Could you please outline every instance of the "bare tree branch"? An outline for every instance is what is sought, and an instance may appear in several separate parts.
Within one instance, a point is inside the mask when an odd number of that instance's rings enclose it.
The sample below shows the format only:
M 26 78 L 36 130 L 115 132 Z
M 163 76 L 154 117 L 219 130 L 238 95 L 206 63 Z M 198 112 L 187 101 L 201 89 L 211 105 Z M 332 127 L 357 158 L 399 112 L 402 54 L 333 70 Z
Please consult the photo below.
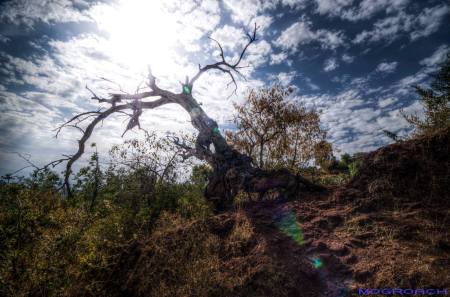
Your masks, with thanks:
M 61 130 L 66 127 L 72 127 L 83 130 L 84 134 L 84 130 L 79 127 L 78 125 L 86 120 L 91 117 L 97 116 L 97 115 L 101 114 L 100 108 L 98 111 L 92 111 L 79 114 L 73 117 L 72 118 L 55 129 L 53 130 L 56 131 L 55 138 L 57 138 Z M 77 122 L 74 124 L 70 124 L 75 121 Z
M 167 138 L 178 147 L 180 148 L 179 154 L 180 154 L 184 161 L 192 157 L 199 157 L 197 153 L 196 149 L 188 145 L 184 139 L 180 141 L 180 137 L 172 135 L 168 135 Z
M 129 104 L 119 105 L 113 106 L 103 112 L 99 113 L 97 117 L 92 120 L 86 128 L 82 137 L 78 142 L 78 149 L 76 153 L 68 159 L 64 180 L 64 184 L 70 196 L 70 187 L 69 178 L 71 173 L 71 169 L 74 162 L 78 160 L 84 152 L 85 148 L 85 144 L 90 137 L 95 127 L 98 123 L 102 121 L 115 112 L 122 111 L 131 107 Z M 154 101 L 146 102 L 142 102 L 141 107 L 143 109 L 153 109 L 158 107 L 173 102 L 167 98 L 161 98 Z M 131 119 L 129 124 L 128 124 L 126 132 L 132 123 Z
M 15 174 L 25 169 L 32 167 L 31 165 L 26 165 L 28 166 L 25 166 L 11 173 L 5 175 L 8 175 L 13 178 L 15 177 Z
M 30 159 L 31 159 L 31 156 L 27 154 L 27 156 L 25 156 L 22 154 L 18 152 L 12 152 L 17 155 L 22 159 L 26 161 L 29 165 L 28 168 L 31 167 L 36 168 L 34 169 L 39 169 L 39 167 L 34 164 Z M 24 167 L 23 169 L 27 168 L 28 167 Z
M 92 94 L 91 100 L 92 99 L 99 101 L 101 103 L 109 103 L 113 105 L 117 104 L 115 103 L 121 101 L 113 97 L 111 99 L 107 99 L 100 97 L 94 92 L 86 85 L 86 89 Z
M 25 169 L 30 168 L 34 168 L 36 172 L 44 171 L 50 167 L 54 168 L 56 166 L 62 163 L 63 162 L 67 161 L 72 157 L 64 155 L 64 158 L 52 161 L 44 166 L 40 167 L 34 164 L 31 160 L 31 157 L 28 153 L 26 156 L 18 152 L 13 152 L 13 153 L 18 155 L 21 159 L 25 160 L 29 165 L 23 167 L 18 170 L 14 171 L 15 172 L 8 174 L 11 176 Z M 59 191 L 62 187 L 62 186 L 58 189 Z
M 218 70 L 229 75 L 231 79 L 231 83 L 235 85 L 235 88 L 232 94 L 236 94 L 237 84 L 235 79 L 233 73 L 236 73 L 244 77 L 238 70 L 249 66 L 239 66 L 249 46 L 256 41 L 256 32 L 258 28 L 256 22 L 252 33 L 246 33 L 248 41 L 241 52 L 238 59 L 235 63 L 231 63 L 226 60 L 224 54 L 223 48 L 220 43 L 216 40 L 210 37 L 208 38 L 214 41 L 217 45 L 220 51 L 220 55 L 221 61 L 201 67 L 199 64 L 199 70 L 197 74 L 190 80 L 188 85 L 191 91 L 194 84 L 202 74 L 209 70 Z

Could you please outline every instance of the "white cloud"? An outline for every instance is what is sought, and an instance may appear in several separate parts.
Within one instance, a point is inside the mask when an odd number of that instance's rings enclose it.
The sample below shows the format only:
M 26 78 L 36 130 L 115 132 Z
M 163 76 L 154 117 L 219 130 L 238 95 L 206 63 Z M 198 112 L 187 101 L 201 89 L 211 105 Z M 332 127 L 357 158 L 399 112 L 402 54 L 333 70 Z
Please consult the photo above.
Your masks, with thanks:
M 338 75 L 333 77 L 331 80 L 333 82 L 341 84 L 344 84 L 348 82 L 350 78 L 350 75 L 348 74 L 344 74 L 340 76 Z
M 343 32 L 341 31 L 330 31 L 322 29 L 316 31 L 316 36 L 321 44 L 322 48 L 336 49 L 337 48 L 344 45 L 344 43 L 345 37 Z
M 280 81 L 283 86 L 287 86 L 291 84 L 296 75 L 295 71 L 292 71 L 288 73 L 284 72 L 279 73 L 277 77 L 279 81 Z
M 296 50 L 299 45 L 310 42 L 314 40 L 315 34 L 311 30 L 308 22 L 301 21 L 294 23 L 281 33 L 279 37 L 275 40 L 275 44 L 282 48 L 287 49 L 292 49 Z
M 253 29 L 254 24 L 258 25 L 257 26 L 257 32 L 259 35 L 263 35 L 273 22 L 273 18 L 271 16 L 267 15 L 259 15 L 255 17 L 251 19 L 251 20 L 249 23 L 249 30 Z
M 240 0 L 225 0 L 224 3 L 225 8 L 231 12 L 231 17 L 234 22 L 239 23 L 246 25 L 252 25 L 259 14 L 276 9 L 278 4 L 294 9 L 298 9 L 303 8 L 306 4 L 308 0 L 248 0 L 244 1 Z
M 298 71 L 292 70 L 294 71 L 285 72 L 281 72 L 276 75 L 272 74 L 268 74 L 268 78 L 270 82 L 276 81 L 280 83 L 285 87 L 289 86 L 293 87 L 296 92 L 299 91 L 301 92 L 305 90 L 304 86 L 307 86 L 309 90 L 315 91 L 320 90 L 320 87 L 316 84 L 308 77 L 307 77 L 303 74 L 296 72 Z M 297 77 L 298 79 L 298 84 L 294 85 L 292 83 Z
M 423 119 L 424 115 L 423 110 L 423 106 L 419 100 L 415 100 L 414 102 L 407 106 L 401 109 L 406 114 L 413 114 L 419 116 L 419 118 Z M 404 120 L 403 118 L 403 122 L 407 122 Z M 400 113 L 399 116 L 401 116 Z
M 423 66 L 423 67 L 413 74 L 404 77 L 392 85 L 391 90 L 396 94 L 400 95 L 404 95 L 409 94 L 412 90 L 412 86 L 422 84 L 427 82 L 431 78 L 430 74 L 437 70 L 442 62 L 446 59 L 446 54 L 450 52 L 450 48 L 446 45 L 441 45 L 428 57 L 423 59 L 418 63 Z
M 218 41 L 222 46 L 224 50 L 229 49 L 233 50 L 239 48 L 247 42 L 244 31 L 242 29 L 232 26 L 228 25 L 224 25 L 223 27 L 217 29 L 213 32 L 211 37 Z M 216 44 L 213 45 L 216 46 Z
M 350 85 L 354 88 L 359 89 L 359 90 L 367 88 L 369 81 L 368 77 L 367 76 L 365 77 L 358 77 L 354 78 L 350 81 Z
M 409 0 L 367 0 L 357 1 L 349 0 L 315 0 L 316 6 L 316 12 L 320 14 L 352 21 L 356 21 L 370 18 L 382 11 L 389 13 L 402 10 L 408 4 Z
M 56 94 L 67 95 L 75 90 L 82 88 L 80 82 L 69 74 L 65 73 L 64 69 L 60 66 L 52 59 L 47 55 L 44 55 L 31 61 L 9 55 L 0 52 L 0 56 L 5 59 L 1 66 L 11 70 L 8 74 L 14 79 L 33 86 L 41 90 Z M 15 73 L 19 73 L 17 78 Z
M 165 0 L 160 2 L 162 2 L 164 6 L 171 8 L 167 13 L 174 13 L 183 19 L 176 20 L 185 25 L 190 25 L 205 30 L 212 30 L 219 24 L 220 20 L 220 13 L 221 15 L 220 7 L 218 2 L 214 0 L 191 1 L 177 0 Z M 141 4 L 138 1 L 136 4 Z M 130 0 L 135 2 L 136 0 Z M 145 1 L 143 0 L 137 0 L 139 1 Z M 184 7 L 184 10 L 181 9 Z
M 387 13 L 403 10 L 409 2 L 409 0 L 364 0 L 360 2 L 358 7 L 352 8 L 345 11 L 340 14 L 341 17 L 348 20 L 355 21 L 372 18 L 371 17 L 378 13 L 384 11 Z
M 411 40 L 415 40 L 421 37 L 425 37 L 437 31 L 441 23 L 444 19 L 445 15 L 447 15 L 450 11 L 450 6 L 442 4 L 444 5 L 440 5 L 433 7 L 429 8 L 425 8 L 423 12 L 420 13 L 416 20 L 416 26 L 415 30 L 410 33 Z
M 378 106 L 381 108 L 384 108 L 391 105 L 396 102 L 397 102 L 397 98 L 389 97 L 383 99 L 378 102 Z
M 354 38 L 353 43 L 358 44 L 366 42 L 373 42 L 384 41 L 389 44 L 403 35 L 409 32 L 409 38 L 413 41 L 421 37 L 425 37 L 437 31 L 445 16 L 450 10 L 449 6 L 445 5 L 439 5 L 429 8 L 425 8 L 418 16 L 410 14 L 408 14 L 401 10 L 395 15 L 387 17 L 376 22 L 371 30 L 365 30 L 360 33 Z
M 424 71 L 420 71 L 415 74 L 411 75 L 409 75 L 401 79 L 396 83 L 394 84 L 395 92 L 396 94 L 405 95 L 409 93 L 410 93 L 412 86 L 416 85 L 424 81 L 428 76 Z
M 291 71 L 289 72 L 281 72 L 276 75 L 269 75 L 269 80 L 275 80 L 285 87 L 290 86 L 294 79 L 300 75 L 295 71 Z
M 282 32 L 279 37 L 275 40 L 274 44 L 286 50 L 297 51 L 299 46 L 303 44 L 307 44 L 311 43 L 316 42 L 320 43 L 322 48 L 327 49 L 335 49 L 340 46 L 344 44 L 345 35 L 340 31 L 331 31 L 320 29 L 315 31 L 311 29 L 312 23 L 306 20 L 302 20 L 294 23 Z
M 316 6 L 316 11 L 320 14 L 325 15 L 323 14 L 330 15 L 337 15 L 342 12 L 342 10 L 352 4 L 353 0 L 315 0 L 317 7 Z
M 38 21 L 46 23 L 61 22 L 68 22 L 89 21 L 90 19 L 84 12 L 74 7 L 74 2 L 67 0 L 51 0 L 53 1 L 45 0 L 41 1 L 37 0 L 16 0 L 4 2 L 0 7 L 0 19 L 3 19 L 14 24 L 23 24 L 29 27 L 33 27 L 36 22 Z
M 334 58 L 328 58 L 324 63 L 324 70 L 325 72 L 329 72 L 335 70 L 339 65 L 336 59 Z
M 376 68 L 376 71 L 380 72 L 384 72 L 389 73 L 394 72 L 397 67 L 398 64 L 399 63 L 394 61 L 394 62 L 387 63 L 389 62 L 383 62 L 379 64 Z
M 306 82 L 306 83 L 311 90 L 314 91 L 320 90 L 320 88 L 317 84 L 313 83 L 311 79 L 307 77 L 304 77 L 304 79 Z
M 286 60 L 288 56 L 289 55 L 285 52 L 281 52 L 277 54 L 271 54 L 270 59 L 270 65 L 275 65 L 280 64 Z
M 226 8 L 232 12 L 231 17 L 236 22 L 240 22 L 246 25 L 250 24 L 250 21 L 258 15 L 258 13 L 267 9 L 271 9 L 275 8 L 277 1 L 250 0 L 246 1 L 234 0 L 225 0 L 224 3 Z
M 285 6 L 287 6 L 291 8 L 299 9 L 304 8 L 308 1 L 309 0 L 281 0 L 281 4 Z
M 27 95 L 20 95 L 6 91 L 0 91 L 0 106 L 2 110 L 2 115 L 0 118 L 0 153 L 1 167 L 0 169 L 2 173 L 11 172 L 20 168 L 23 164 L 23 160 L 13 160 L 15 156 L 6 152 L 13 152 L 32 153 L 34 160 L 39 160 L 38 164 L 43 165 L 49 162 L 54 158 L 62 153 L 69 153 L 64 141 L 57 141 L 54 137 L 53 129 L 57 127 L 62 116 L 61 112 L 50 104 L 42 104 L 47 100 L 43 99 L 41 102 L 37 102 Z M 65 136 L 70 135 L 70 131 Z M 58 148 L 58 153 L 55 148 Z
M 370 151 L 378 146 L 378 139 L 372 132 L 380 129 L 375 120 L 380 114 L 380 111 L 365 106 L 365 102 L 358 91 L 354 90 L 347 90 L 333 96 L 326 94 L 314 96 L 311 95 L 299 97 L 299 100 L 305 103 L 308 108 L 315 108 L 322 111 L 321 116 L 321 121 L 328 133 L 328 138 L 333 144 L 335 149 L 344 152 L 352 153 L 360 151 Z
M 250 47 L 248 49 L 246 55 L 243 60 L 243 65 L 247 64 L 252 66 L 252 68 L 245 68 L 249 71 L 249 70 L 253 70 L 260 66 L 268 61 L 270 57 L 272 52 L 272 48 L 270 44 L 266 41 L 265 40 L 262 40 L 258 41 Z M 246 73 L 250 76 L 250 71 Z
M 1 34 L 0 35 L 0 43 L 6 43 L 10 41 L 10 38 L 7 37 Z
M 353 56 L 351 56 L 347 54 L 343 54 L 341 58 L 343 62 L 344 61 L 346 63 L 351 63 L 353 62 L 355 57 Z
M 353 43 L 374 42 L 381 41 L 383 40 L 389 43 L 396 39 L 400 37 L 401 33 L 407 32 L 412 28 L 413 20 L 413 16 L 400 12 L 399 14 L 385 18 L 380 20 L 375 23 L 372 30 L 365 30 L 360 33 L 354 38 Z
M 370 98 L 367 98 L 364 91 L 356 89 L 351 85 L 341 93 L 333 94 L 304 95 L 297 98 L 297 100 L 303 102 L 307 108 L 315 108 L 321 111 L 321 122 L 324 128 L 328 131 L 327 138 L 331 141 L 336 152 L 341 154 L 347 152 L 351 154 L 357 152 L 370 151 L 379 147 L 384 144 L 389 143 L 389 139 L 385 138 L 382 130 L 387 129 L 402 135 L 406 134 L 410 128 L 408 124 L 399 113 L 399 108 L 393 109 L 395 103 L 400 102 L 396 96 L 386 96 L 381 100 L 377 102 L 371 102 Z M 408 112 L 415 111 L 420 111 L 420 105 L 415 103 L 405 108 Z
M 442 45 L 429 57 L 425 58 L 419 62 L 419 64 L 428 67 L 434 67 L 438 65 L 445 60 L 447 54 L 450 53 L 450 47 L 447 45 Z

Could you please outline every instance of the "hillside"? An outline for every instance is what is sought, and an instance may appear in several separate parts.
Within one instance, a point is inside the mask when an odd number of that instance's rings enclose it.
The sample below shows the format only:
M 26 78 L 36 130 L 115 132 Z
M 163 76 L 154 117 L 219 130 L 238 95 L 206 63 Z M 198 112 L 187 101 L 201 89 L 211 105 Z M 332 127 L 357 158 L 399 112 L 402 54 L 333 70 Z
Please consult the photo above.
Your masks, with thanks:
M 268 201 L 247 205 L 234 211 L 184 225 L 177 224 L 176 218 L 168 216 L 160 220 L 160 227 L 150 236 L 135 243 L 132 248 L 122 254 L 120 263 L 104 278 L 111 294 L 118 296 L 343 296 L 358 295 L 358 288 L 449 288 L 450 276 L 447 269 L 450 264 L 450 129 L 431 136 L 397 143 L 379 149 L 367 155 L 359 172 L 348 185 L 305 197 L 298 197 L 297 201 Z

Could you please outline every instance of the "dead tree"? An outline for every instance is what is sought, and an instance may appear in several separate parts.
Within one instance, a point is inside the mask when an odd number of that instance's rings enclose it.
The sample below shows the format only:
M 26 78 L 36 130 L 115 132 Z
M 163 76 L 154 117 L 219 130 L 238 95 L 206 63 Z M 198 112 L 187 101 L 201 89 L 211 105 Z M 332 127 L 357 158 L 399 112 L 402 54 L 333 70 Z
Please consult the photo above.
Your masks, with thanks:
M 229 76 L 230 84 L 234 84 L 234 93 L 237 88 L 235 75 L 242 75 L 239 70 L 244 67 L 240 65 L 249 46 L 256 41 L 256 34 L 257 28 L 255 23 L 254 31 L 247 33 L 248 42 L 242 50 L 236 62 L 230 62 L 226 60 L 222 46 L 219 42 L 211 38 L 217 45 L 220 51 L 220 60 L 214 63 L 199 67 L 197 74 L 190 79 L 186 77 L 181 93 L 175 93 L 162 89 L 157 85 L 155 77 L 149 68 L 147 85 L 150 91 L 133 94 L 110 94 L 110 98 L 101 98 L 91 91 L 93 99 L 101 103 L 109 103 L 110 107 L 103 111 L 99 110 L 83 113 L 75 116 L 58 128 L 58 133 L 62 128 L 71 126 L 81 130 L 82 136 L 78 143 L 78 151 L 73 155 L 67 158 L 64 185 L 69 195 L 71 194 L 69 180 L 72 166 L 84 152 L 86 143 L 97 124 L 113 114 L 124 113 L 130 117 L 129 121 L 124 133 L 136 127 L 140 127 L 140 117 L 144 109 L 152 109 L 169 104 L 177 104 L 189 113 L 193 127 L 199 132 L 194 147 L 189 146 L 177 138 L 172 139 L 182 150 L 185 158 L 193 156 L 210 164 L 214 168 L 205 191 L 205 197 L 212 201 L 217 210 L 226 209 L 231 203 L 236 194 L 240 191 L 263 194 L 270 190 L 278 190 L 288 196 L 292 196 L 298 192 L 315 190 L 319 188 L 300 176 L 295 176 L 286 170 L 267 171 L 255 168 L 251 164 L 251 158 L 238 152 L 229 145 L 219 131 L 217 122 L 210 118 L 201 107 L 192 95 L 195 82 L 200 78 L 202 74 L 210 70 L 219 71 Z M 91 120 L 84 130 L 80 127 L 80 123 L 90 119 Z M 125 110 L 132 110 L 131 114 L 126 114 Z

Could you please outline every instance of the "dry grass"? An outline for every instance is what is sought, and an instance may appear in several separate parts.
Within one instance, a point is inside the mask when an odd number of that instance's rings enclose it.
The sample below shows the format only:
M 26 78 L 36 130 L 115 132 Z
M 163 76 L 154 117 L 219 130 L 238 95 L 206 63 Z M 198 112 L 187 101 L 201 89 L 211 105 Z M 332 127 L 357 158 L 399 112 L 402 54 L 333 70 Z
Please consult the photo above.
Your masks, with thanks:
M 193 223 L 183 223 L 179 217 L 166 214 L 160 220 L 157 229 L 146 243 L 137 262 L 128 278 L 128 286 L 136 288 L 136 293 L 140 296 L 210 296 L 217 281 L 220 266 L 218 254 L 220 243 L 218 236 L 211 234 L 203 222 Z
M 347 218 L 343 226 L 346 232 L 350 233 L 353 238 L 362 235 L 368 235 L 365 241 L 366 246 L 356 251 L 359 261 L 354 267 L 355 270 L 366 271 L 371 275 L 362 287 L 384 288 L 388 287 L 397 288 L 444 288 L 450 286 L 450 276 L 447 269 L 450 264 L 450 258 L 449 251 L 445 251 L 437 247 L 439 242 L 449 242 L 450 234 L 448 219 L 438 220 L 425 211 L 408 211 L 404 207 L 403 212 L 398 209 L 370 215 L 360 215 Z
M 126 282 L 118 285 L 126 291 L 113 293 L 117 295 L 148 296 L 267 296 L 287 296 L 287 286 L 289 282 L 281 267 L 278 267 L 267 253 L 267 242 L 255 234 L 254 227 L 244 212 L 238 211 L 235 213 L 217 216 L 204 220 L 186 221 L 178 216 L 163 214 L 153 234 L 124 257 L 123 267 L 116 272 L 126 276 Z

